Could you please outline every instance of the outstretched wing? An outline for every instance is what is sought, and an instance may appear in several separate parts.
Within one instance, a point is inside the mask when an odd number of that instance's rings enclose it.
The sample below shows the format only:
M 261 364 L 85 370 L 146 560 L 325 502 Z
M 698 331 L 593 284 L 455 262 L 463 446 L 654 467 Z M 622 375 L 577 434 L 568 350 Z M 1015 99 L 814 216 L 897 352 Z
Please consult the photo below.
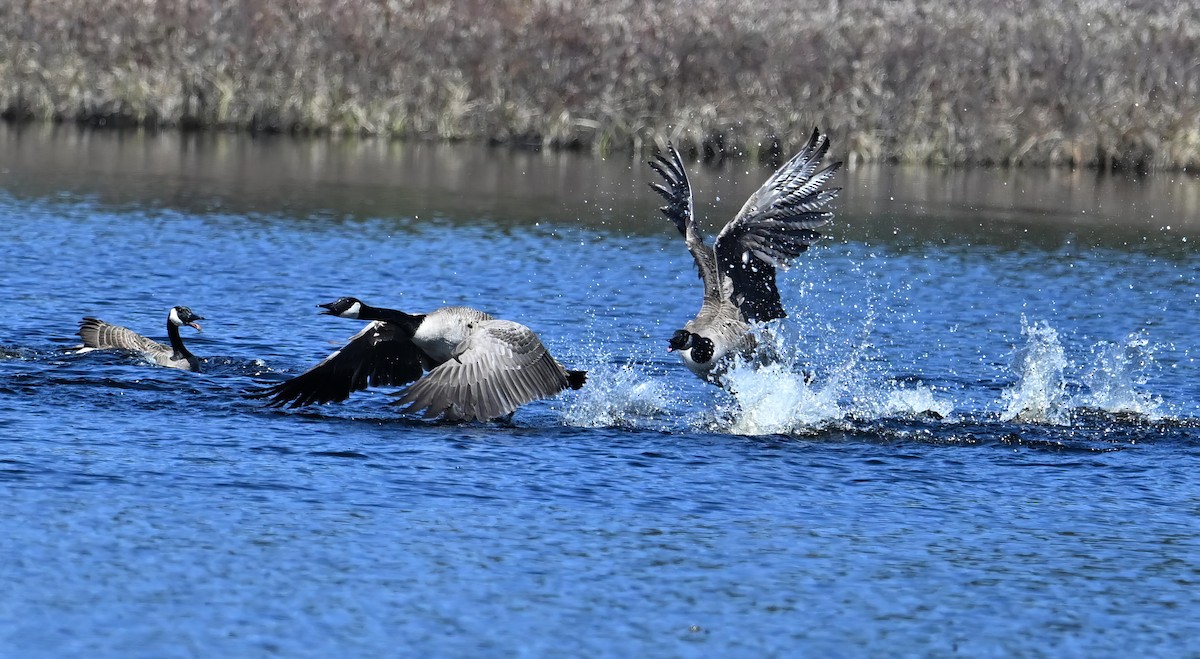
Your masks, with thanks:
M 125 327 L 113 325 L 92 317 L 86 317 L 81 320 L 78 334 L 82 340 L 84 350 L 91 349 L 119 349 L 145 353 L 169 353 L 173 351 L 167 346 L 156 342 Z
M 441 415 L 448 420 L 485 421 L 505 416 L 526 403 L 555 395 L 569 386 L 568 373 L 550 354 L 534 332 L 521 324 L 504 320 L 493 320 L 480 323 L 457 349 L 454 357 L 432 370 L 428 375 L 409 387 L 395 404 L 404 406 L 403 413 L 423 412 L 427 419 Z
M 841 188 L 823 188 L 841 166 L 842 162 L 836 162 L 818 172 L 818 168 L 829 147 L 828 138 L 815 129 L 809 141 L 800 152 L 776 171 L 748 200 L 738 214 L 718 235 L 714 250 L 719 271 L 731 279 L 734 300 L 748 321 L 767 320 L 785 317 L 776 283 L 776 267 L 786 267 L 788 261 L 802 253 L 822 235 L 814 229 L 828 223 L 833 214 L 828 207 Z
M 650 187 L 660 194 L 668 203 L 659 209 L 676 227 L 684 238 L 685 242 L 695 261 L 704 286 L 705 300 L 720 298 L 720 282 L 717 276 L 716 261 L 712 250 L 706 245 L 696 223 L 691 188 L 681 158 L 673 145 L 668 144 L 666 154 L 657 153 L 649 165 L 664 178 L 665 184 L 651 182 Z
M 398 327 L 394 324 L 375 320 L 351 338 L 347 344 L 307 371 L 282 383 L 249 393 L 254 398 L 270 398 L 268 405 L 275 407 L 289 406 L 294 408 L 314 403 L 341 402 L 353 392 L 373 386 L 402 385 L 417 380 L 424 373 L 423 360 L 429 359 L 409 339 L 399 336 Z

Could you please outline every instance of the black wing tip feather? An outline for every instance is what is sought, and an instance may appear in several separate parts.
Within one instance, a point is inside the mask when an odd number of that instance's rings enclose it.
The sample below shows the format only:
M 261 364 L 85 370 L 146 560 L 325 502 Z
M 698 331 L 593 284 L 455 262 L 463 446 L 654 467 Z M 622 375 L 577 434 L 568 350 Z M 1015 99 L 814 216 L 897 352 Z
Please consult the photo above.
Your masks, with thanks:
M 306 391 L 289 386 L 293 382 L 289 380 L 279 384 L 251 390 L 245 392 L 244 397 L 252 399 L 268 399 L 263 403 L 269 408 L 282 408 L 286 407 L 294 409 L 315 403 L 320 403 L 336 401 L 336 399 L 325 400 L 318 396 L 316 392 Z
M 681 233 L 686 235 L 687 224 L 689 220 L 691 191 L 689 181 L 680 155 L 673 145 L 668 142 L 665 152 L 661 150 L 655 153 L 653 159 L 648 162 L 649 166 L 662 177 L 665 183 L 650 182 L 649 187 L 666 200 L 667 205 L 658 208 L 676 227 Z
M 649 166 L 666 180 L 672 188 L 676 187 L 681 183 L 687 184 L 687 176 L 679 153 L 668 142 L 667 152 L 670 156 L 665 155 L 663 151 L 656 152 L 652 160 L 647 161 Z M 659 185 L 660 192 L 666 190 Z
M 828 150 L 830 143 L 828 135 L 821 132 L 818 126 L 814 126 L 813 130 L 805 146 L 801 149 L 801 153 L 815 152 L 819 152 L 814 159 L 819 160 Z
M 579 370 L 567 370 L 567 378 L 568 386 L 573 390 L 579 390 L 584 386 L 587 380 L 587 372 Z
M 280 408 L 292 403 L 292 407 L 299 407 L 306 403 L 302 402 L 304 395 L 300 392 L 287 392 L 290 381 L 270 386 L 247 390 L 243 394 L 245 398 L 254 399 L 270 399 L 263 402 L 267 407 Z
M 373 348 L 366 348 L 362 334 L 310 369 L 285 381 L 250 392 L 247 397 L 265 399 L 268 406 L 297 408 L 312 404 L 338 403 L 346 400 L 355 392 L 377 387 L 403 385 L 418 380 L 424 373 L 421 359 L 428 359 L 412 343 L 400 341 L 386 341 Z
M 276 408 L 287 407 L 293 409 L 313 404 L 339 403 L 346 400 L 355 391 L 364 389 L 353 382 L 348 385 L 341 382 L 326 382 L 312 376 L 312 370 L 273 385 L 247 391 L 244 396 L 253 399 L 270 399 L 265 401 L 266 406 Z
M 802 162 L 815 165 L 825 158 L 831 146 L 831 141 L 827 133 L 821 133 L 820 128 L 814 126 L 813 131 L 808 140 L 793 159 L 793 162 Z M 843 161 L 839 160 L 826 166 L 817 176 L 827 174 L 831 175 L 843 166 Z

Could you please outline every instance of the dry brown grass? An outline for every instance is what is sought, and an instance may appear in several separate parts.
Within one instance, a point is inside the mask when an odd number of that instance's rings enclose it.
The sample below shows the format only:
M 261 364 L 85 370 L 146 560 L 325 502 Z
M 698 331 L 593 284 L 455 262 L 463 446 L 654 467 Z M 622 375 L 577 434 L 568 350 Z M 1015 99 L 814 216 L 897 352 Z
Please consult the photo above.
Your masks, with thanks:
M 709 154 L 758 156 L 799 144 L 815 124 L 831 131 L 851 162 L 885 160 L 955 164 L 1061 164 L 1153 168 L 1200 168 L 1200 13 L 1193 2 L 1141 0 L 657 0 L 176 0 L 15 0 L 0 4 L 0 110 L 6 117 L 84 122 L 368 134 L 585 147 L 601 151 L 643 148 L 669 140 Z

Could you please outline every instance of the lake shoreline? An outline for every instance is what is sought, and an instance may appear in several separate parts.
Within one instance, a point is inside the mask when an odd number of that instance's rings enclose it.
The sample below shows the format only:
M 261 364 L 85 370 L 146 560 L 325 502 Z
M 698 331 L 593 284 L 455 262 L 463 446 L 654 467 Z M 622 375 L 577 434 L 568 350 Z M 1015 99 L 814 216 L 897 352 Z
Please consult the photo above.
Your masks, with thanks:
M 0 124 L 14 136 L 26 131 L 48 131 L 73 130 L 83 133 L 111 134 L 118 139 L 129 136 L 152 137 L 176 136 L 181 139 L 198 138 L 274 138 L 335 143 L 369 143 L 414 146 L 459 146 L 495 149 L 516 153 L 553 153 L 589 155 L 599 158 L 626 156 L 638 162 L 654 153 L 658 146 L 643 144 L 636 153 L 629 149 L 610 149 L 602 151 L 581 143 L 545 144 L 535 141 L 507 141 L 485 137 L 448 138 L 425 135 L 387 135 L 339 132 L 324 128 L 232 127 L 228 126 L 178 125 L 167 123 L 141 123 L 125 117 L 95 117 L 71 120 L 59 118 L 44 120 L 25 118 L 17 119 L 0 115 Z M 1100 176 L 1141 177 L 1152 175 L 1181 174 L 1187 177 L 1200 176 L 1200 166 L 1193 165 L 1149 168 L 1143 164 L 1117 159 L 1102 164 L 1095 162 L 1004 162 L 989 160 L 955 163 L 940 161 L 907 161 L 898 157 L 865 160 L 851 157 L 850 167 L 908 167 L 927 168 L 933 171 L 1011 170 L 1030 171 L 1049 170 L 1071 174 L 1085 172 Z M 682 145 L 676 146 L 688 161 L 719 167 L 741 162 L 753 163 L 772 168 L 780 166 L 792 153 L 775 141 L 770 149 L 750 151 L 736 146 Z M 833 145 L 841 143 L 838 134 L 830 133 Z M 834 158 L 846 159 L 845 153 L 838 153 L 834 145 Z

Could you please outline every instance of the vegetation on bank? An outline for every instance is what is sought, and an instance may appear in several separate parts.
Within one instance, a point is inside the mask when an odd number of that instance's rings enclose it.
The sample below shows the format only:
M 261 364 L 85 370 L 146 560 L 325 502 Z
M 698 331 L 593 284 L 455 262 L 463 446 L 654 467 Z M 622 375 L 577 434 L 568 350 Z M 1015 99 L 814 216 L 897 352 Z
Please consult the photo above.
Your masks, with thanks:
M 1200 15 L 1189 0 L 295 0 L 14 0 L 0 4 L 0 111 L 6 119 L 367 134 L 581 147 L 604 151 L 644 147 L 669 141 L 710 154 L 760 156 L 800 145 L 815 124 L 835 135 L 838 152 L 853 161 L 889 160 L 955 164 L 1058 164 L 1155 168 L 1200 168 Z

